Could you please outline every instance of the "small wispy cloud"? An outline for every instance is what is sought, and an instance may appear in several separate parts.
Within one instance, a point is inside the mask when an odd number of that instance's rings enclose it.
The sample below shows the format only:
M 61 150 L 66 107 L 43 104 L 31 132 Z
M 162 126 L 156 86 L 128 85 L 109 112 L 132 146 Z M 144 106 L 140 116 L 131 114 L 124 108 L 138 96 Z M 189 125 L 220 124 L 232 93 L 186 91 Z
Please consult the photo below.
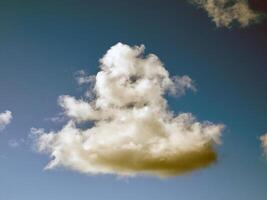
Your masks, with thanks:
M 12 118 L 12 112 L 8 110 L 7 111 L 0 113 L 0 131 L 4 129 L 5 129 L 6 126 L 11 122 Z
M 9 146 L 13 148 L 19 147 L 20 143 L 16 140 L 12 139 L 14 140 L 9 140 L 8 143 Z
M 267 156 L 267 132 L 266 134 L 261 136 L 260 138 L 261 142 L 261 145 L 263 149 L 264 154 Z
M 84 70 L 80 70 L 78 71 L 74 74 L 75 76 L 75 78 L 78 84 L 80 85 L 94 83 L 95 81 L 95 76 L 93 75 L 87 75 L 85 71 Z
M 263 18 L 263 13 L 251 9 L 247 0 L 190 0 L 188 1 L 194 4 L 198 7 L 204 9 L 208 14 L 208 15 L 216 25 L 218 27 L 228 27 L 228 28 L 235 23 L 239 23 L 241 27 L 245 27 L 258 22 Z
M 26 140 L 22 138 L 18 139 L 10 139 L 8 142 L 8 146 L 12 148 L 17 148 L 25 144 L 26 144 Z
M 78 85 L 82 86 L 83 85 L 87 86 L 87 91 L 86 89 L 85 96 L 90 99 L 91 99 L 95 98 L 93 90 L 94 84 L 95 86 L 96 77 L 95 75 L 91 75 L 85 74 L 87 73 L 83 70 L 79 70 L 79 71 L 75 73 L 75 79 L 78 84 Z
M 47 132 L 43 129 L 32 129 L 32 133 L 35 138 L 35 144 L 38 151 L 48 153 L 52 159 L 45 169 L 52 169 L 59 166 L 63 166 L 80 172 L 92 174 L 115 174 L 123 176 L 133 176 L 141 174 L 163 177 L 176 175 L 185 173 L 208 166 L 215 162 L 217 157 L 214 146 L 220 143 L 220 139 L 223 128 L 223 124 L 216 124 L 209 122 L 200 122 L 190 113 L 183 113 L 175 115 L 169 110 L 165 96 L 166 92 L 178 96 L 184 95 L 187 90 L 196 90 L 194 83 L 189 76 L 177 76 L 171 77 L 163 64 L 155 54 L 144 55 L 144 45 L 132 47 L 119 43 L 109 49 L 100 61 L 100 70 L 95 77 L 95 82 L 92 90 L 95 98 L 91 100 L 80 99 L 67 95 L 60 96 L 58 101 L 69 121 L 61 130 L 54 132 Z M 80 73 L 79 78 L 81 84 L 91 82 L 91 78 L 87 79 L 84 73 Z M 90 128 L 78 128 L 79 122 L 94 122 Z

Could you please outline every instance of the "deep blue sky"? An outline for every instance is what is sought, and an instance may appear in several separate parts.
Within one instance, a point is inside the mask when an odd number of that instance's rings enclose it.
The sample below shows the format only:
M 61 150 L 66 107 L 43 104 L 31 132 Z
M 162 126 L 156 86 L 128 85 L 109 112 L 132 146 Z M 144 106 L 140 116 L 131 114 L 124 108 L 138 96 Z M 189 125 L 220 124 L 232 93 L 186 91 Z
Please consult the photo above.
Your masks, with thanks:
M 231 29 L 217 28 L 202 10 L 197 9 L 184 1 L 176 0 L 137 0 L 133 1 L 117 0 L 95 0 L 27 1 L 5 0 L 0 2 L 0 112 L 8 109 L 13 112 L 14 120 L 0 135 L 0 200 L 7 200 L 70 200 L 74 199 L 115 200 L 119 199 L 136 200 L 157 200 L 168 199 L 197 200 L 201 199 L 210 200 L 265 200 L 267 196 L 267 163 L 263 159 L 258 137 L 267 131 L 267 22 L 241 29 L 235 27 Z M 131 45 L 146 44 L 146 53 L 156 53 L 164 63 L 167 69 L 172 75 L 188 75 L 195 80 L 198 90 L 179 99 L 169 98 L 170 108 L 178 112 L 191 112 L 201 120 L 224 123 L 227 127 L 223 136 L 223 144 L 218 148 L 219 158 L 218 163 L 209 168 L 197 171 L 190 174 L 165 180 L 143 177 L 120 180 L 114 176 L 88 176 L 62 169 L 51 171 L 42 171 L 49 159 L 46 155 L 40 155 L 32 151 L 28 139 L 31 127 L 44 128 L 48 130 L 60 128 L 61 124 L 56 124 L 46 119 L 56 116 L 61 111 L 56 102 L 59 95 L 68 94 L 79 97 L 83 92 L 75 82 L 73 74 L 82 68 L 90 74 L 95 74 L 98 69 L 98 61 L 106 51 L 118 41 Z M 8 141 L 25 139 L 18 148 L 9 148 Z

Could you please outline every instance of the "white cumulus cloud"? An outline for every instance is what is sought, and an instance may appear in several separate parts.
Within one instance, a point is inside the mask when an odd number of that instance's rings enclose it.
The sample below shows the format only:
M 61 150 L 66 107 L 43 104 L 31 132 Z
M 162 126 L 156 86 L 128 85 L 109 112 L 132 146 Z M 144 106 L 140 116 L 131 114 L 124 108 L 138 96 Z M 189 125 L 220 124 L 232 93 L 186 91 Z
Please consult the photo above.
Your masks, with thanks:
M 239 23 L 241 27 L 245 27 L 253 23 L 255 23 L 259 21 L 262 17 L 262 13 L 255 11 L 251 9 L 247 0 L 188 0 L 203 9 L 207 12 L 209 16 L 215 24 L 219 27 L 229 27 L 235 22 Z
M 260 137 L 261 142 L 263 150 L 265 155 L 267 156 L 267 132 L 266 134 Z
M 12 118 L 12 112 L 8 110 L 7 111 L 0 113 L 0 131 L 2 130 L 11 122 Z
M 61 130 L 48 132 L 43 129 L 31 129 L 35 139 L 35 145 L 39 151 L 49 154 L 52 159 L 46 168 L 51 169 L 60 165 L 80 172 L 91 174 L 113 174 L 129 176 L 140 175 L 153 175 L 161 177 L 171 176 L 185 173 L 208 166 L 216 161 L 216 153 L 213 146 L 219 144 L 223 125 L 209 122 L 198 122 L 191 113 L 181 113 L 177 115 L 170 111 L 164 95 L 168 94 L 174 94 L 178 96 L 185 94 L 186 90 L 196 90 L 190 76 L 179 76 L 171 77 L 163 64 L 155 54 L 144 55 L 144 45 L 132 47 L 119 43 L 109 49 L 100 61 L 100 70 L 95 77 L 93 91 L 94 99 L 78 99 L 68 95 L 59 96 L 59 105 L 63 108 L 65 115 L 69 117 L 69 121 Z M 79 128 L 79 122 L 94 122 L 90 128 Z M 88 83 L 85 77 L 80 83 Z

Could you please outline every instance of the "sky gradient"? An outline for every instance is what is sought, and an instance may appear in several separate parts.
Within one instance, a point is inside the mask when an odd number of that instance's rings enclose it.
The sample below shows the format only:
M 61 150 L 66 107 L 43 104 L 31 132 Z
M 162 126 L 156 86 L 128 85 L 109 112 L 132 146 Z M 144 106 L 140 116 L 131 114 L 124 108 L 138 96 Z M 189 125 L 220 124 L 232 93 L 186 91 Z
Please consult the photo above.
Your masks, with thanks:
M 29 1 L 21 1 L 9 0 L 0 2 L 0 22 L 1 26 L 0 39 L 0 112 L 12 110 L 13 120 L 0 135 L 0 199 L 7 200 L 62 199 L 66 200 L 75 199 L 138 199 L 143 200 L 152 199 L 225 200 L 250 199 L 264 200 L 267 196 L 267 166 L 260 147 L 259 137 L 267 131 L 267 80 L 266 58 L 267 52 L 267 21 L 244 28 L 218 28 L 210 19 L 204 10 L 198 9 L 184 1 L 171 0 L 125 1 L 120 0 L 108 1 L 99 0 Z M 226 127 L 223 133 L 222 145 L 218 147 L 218 160 L 215 165 L 186 175 L 163 180 L 151 177 L 121 178 L 110 175 L 89 176 L 62 168 L 50 171 L 42 170 L 50 159 L 47 155 L 41 155 L 33 151 L 31 142 L 28 138 L 32 127 L 54 130 L 60 129 L 65 124 L 61 122 L 53 123 L 50 118 L 56 117 L 62 110 L 57 104 L 57 97 L 64 94 L 80 97 L 85 90 L 75 82 L 74 74 L 79 70 L 84 70 L 89 74 L 96 74 L 99 70 L 99 60 L 109 48 L 120 41 L 131 46 L 145 44 L 147 53 L 156 53 L 171 75 L 188 75 L 195 81 L 197 92 L 191 92 L 180 98 L 167 97 L 170 108 L 176 112 L 192 112 L 200 121 L 207 120 L 217 123 L 223 123 Z M 13 140 L 20 144 L 15 148 L 10 145 Z

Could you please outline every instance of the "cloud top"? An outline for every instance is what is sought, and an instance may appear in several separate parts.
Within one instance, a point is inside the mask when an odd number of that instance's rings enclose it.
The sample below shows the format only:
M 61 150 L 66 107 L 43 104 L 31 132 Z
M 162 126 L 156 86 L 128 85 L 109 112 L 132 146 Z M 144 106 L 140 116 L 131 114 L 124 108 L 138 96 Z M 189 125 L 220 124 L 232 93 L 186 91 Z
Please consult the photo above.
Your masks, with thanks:
M 259 22 L 263 15 L 259 12 L 251 9 L 247 0 L 188 0 L 191 2 L 201 8 L 205 10 L 208 14 L 208 15 L 216 25 L 218 27 L 229 27 L 234 23 L 239 23 L 241 27 L 245 27 L 253 23 Z
M 60 130 L 55 132 L 46 132 L 42 129 L 32 129 L 32 133 L 37 137 L 35 143 L 38 151 L 50 154 L 52 161 L 47 165 L 47 169 L 63 166 L 80 172 L 92 174 L 113 174 L 131 176 L 142 174 L 163 177 L 177 175 L 208 166 L 217 160 L 214 145 L 219 144 L 223 125 L 209 122 L 198 122 L 191 113 L 183 113 L 176 115 L 168 109 L 167 100 L 163 97 L 167 93 L 179 96 L 185 94 L 187 89 L 196 90 L 190 76 L 179 76 L 171 77 L 163 64 L 155 54 L 144 55 L 144 45 L 132 47 L 119 43 L 109 49 L 100 61 L 100 70 L 95 77 L 95 83 L 92 92 L 94 96 L 93 100 L 77 99 L 71 96 L 65 95 L 59 97 L 59 104 L 70 119 L 68 123 Z M 94 122 L 91 128 L 78 128 L 79 122 Z M 83 72 L 80 84 L 88 82 Z
M 0 113 L 0 131 L 2 130 L 11 122 L 12 118 L 12 112 L 8 110 L 7 110 L 4 112 Z

